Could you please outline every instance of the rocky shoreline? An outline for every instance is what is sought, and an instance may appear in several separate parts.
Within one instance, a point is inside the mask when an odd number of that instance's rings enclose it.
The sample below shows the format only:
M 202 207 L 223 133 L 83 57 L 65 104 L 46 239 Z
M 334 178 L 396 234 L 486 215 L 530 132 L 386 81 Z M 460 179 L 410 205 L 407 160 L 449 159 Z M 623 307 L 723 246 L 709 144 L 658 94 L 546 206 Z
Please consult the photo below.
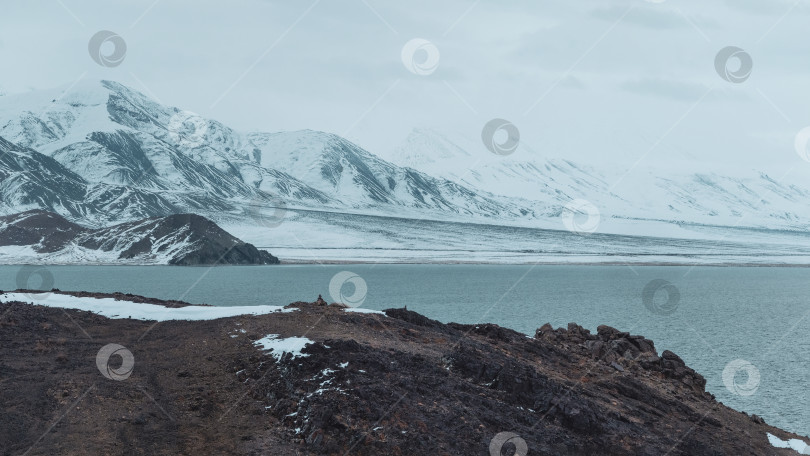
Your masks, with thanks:
M 653 341 L 602 325 L 595 334 L 573 323 L 563 330 L 542 325 L 532 337 L 494 325 L 443 324 L 402 308 L 380 313 L 363 313 L 322 302 L 289 304 L 283 311 L 200 321 L 156 321 L 127 318 L 110 319 L 91 312 L 27 304 L 23 300 L 0 302 L 0 450 L 0 454 L 355 454 L 368 455 L 455 454 L 608 455 L 791 455 L 797 451 L 771 446 L 767 434 L 786 440 L 803 438 L 768 425 L 760 418 L 727 408 L 704 390 L 706 380 L 670 351 L 657 352 Z M 189 305 L 123 294 L 68 293 L 83 299 L 108 298 L 175 308 Z M 98 363 L 108 345 L 115 344 L 118 355 Z

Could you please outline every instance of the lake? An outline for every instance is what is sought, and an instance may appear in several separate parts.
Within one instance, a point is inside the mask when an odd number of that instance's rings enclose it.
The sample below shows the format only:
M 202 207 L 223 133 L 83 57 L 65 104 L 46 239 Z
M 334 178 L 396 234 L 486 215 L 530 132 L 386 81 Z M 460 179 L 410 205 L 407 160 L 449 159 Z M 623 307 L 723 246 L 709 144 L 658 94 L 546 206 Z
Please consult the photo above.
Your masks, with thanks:
M 760 415 L 770 424 L 805 435 L 810 435 L 810 394 L 807 390 L 810 362 L 810 268 L 764 267 L 558 266 L 464 265 L 350 265 L 292 265 L 257 267 L 75 266 L 22 267 L 0 265 L 0 290 L 11 290 L 25 285 L 37 289 L 43 280 L 61 290 L 133 293 L 158 298 L 226 306 L 270 304 L 281 305 L 300 300 L 314 301 L 320 293 L 327 301 L 340 300 L 374 310 L 404 306 L 439 321 L 467 323 L 492 322 L 533 336 L 535 329 L 548 322 L 557 327 L 574 321 L 594 332 L 601 323 L 653 339 L 659 354 L 665 349 L 672 350 L 707 379 L 707 389 L 732 408 Z

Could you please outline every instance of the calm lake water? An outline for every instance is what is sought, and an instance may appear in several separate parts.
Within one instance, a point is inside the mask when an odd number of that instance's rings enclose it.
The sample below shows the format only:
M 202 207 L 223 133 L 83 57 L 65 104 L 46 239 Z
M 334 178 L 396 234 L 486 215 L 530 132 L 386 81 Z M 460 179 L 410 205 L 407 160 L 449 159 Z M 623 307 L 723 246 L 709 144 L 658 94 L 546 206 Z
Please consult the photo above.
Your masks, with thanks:
M 261 267 L 47 266 L 54 287 L 64 290 L 129 292 L 154 297 L 225 306 L 269 304 L 282 305 L 298 300 L 314 301 L 319 293 L 331 302 L 330 281 L 341 271 L 352 272 L 339 277 L 337 293 L 362 302 L 361 307 L 379 310 L 405 306 L 436 320 L 466 323 L 491 322 L 532 335 L 546 321 L 557 327 L 574 321 L 595 332 L 597 325 L 605 324 L 653 339 L 660 354 L 665 348 L 674 351 L 708 380 L 707 389 L 728 406 L 762 416 L 771 424 L 805 435 L 810 435 L 810 315 L 810 268 L 755 268 L 582 266 L 434 265 L 287 265 Z M 16 289 L 20 266 L 0 266 L 0 290 Z M 31 275 L 28 287 L 38 288 L 41 276 Z

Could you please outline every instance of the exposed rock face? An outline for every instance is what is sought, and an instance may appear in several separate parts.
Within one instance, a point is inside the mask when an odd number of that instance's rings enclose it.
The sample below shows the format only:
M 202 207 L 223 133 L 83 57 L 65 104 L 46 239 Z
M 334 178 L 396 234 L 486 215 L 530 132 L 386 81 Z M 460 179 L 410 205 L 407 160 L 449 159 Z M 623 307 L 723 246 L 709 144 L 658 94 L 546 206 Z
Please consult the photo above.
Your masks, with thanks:
M 703 391 L 704 380 L 668 350 L 658 356 L 652 341 L 603 326 L 594 334 L 574 324 L 565 329 L 540 328 L 535 339 L 495 325 L 444 324 L 403 309 L 386 310 L 386 315 L 351 313 L 338 306 L 296 302 L 294 312 L 193 322 L 178 321 L 159 323 L 127 319 L 111 320 L 90 313 L 13 303 L 0 306 L 0 404 L 0 449 L 17 455 L 34 446 L 30 454 L 230 454 L 489 455 L 495 436 L 511 433 L 500 454 L 508 455 L 524 441 L 529 455 L 790 455 L 794 451 L 770 447 L 766 432 L 785 440 L 800 437 L 769 426 L 758 417 L 731 410 Z M 133 353 L 135 366 L 130 377 L 121 381 L 107 380 L 94 362 L 100 347 L 112 342 L 122 345 Z M 300 354 L 263 351 L 254 343 L 272 334 L 279 340 L 308 339 Z M 125 296 L 130 301 L 156 303 L 161 301 Z
M 213 222 L 204 217 L 192 214 L 178 214 L 146 221 L 132 222 L 114 227 L 117 232 L 132 232 L 133 228 L 138 231 L 149 233 L 149 237 L 143 236 L 121 253 L 121 258 L 132 258 L 147 255 L 157 250 L 166 249 L 163 244 L 168 240 L 182 236 L 183 242 L 193 245 L 194 247 L 171 258 L 168 263 L 174 265 L 233 264 L 278 264 L 279 260 L 267 252 L 259 250 L 251 244 L 243 242 L 227 233 Z M 102 242 L 95 244 L 102 248 L 108 244 L 102 235 Z
M 63 248 L 73 239 L 86 231 L 86 229 L 54 213 L 35 210 L 0 218 L 0 246 L 24 246 L 31 245 L 44 252 L 53 252 Z
M 561 343 L 576 343 L 584 346 L 594 359 L 612 366 L 620 372 L 624 372 L 625 367 L 630 368 L 638 367 L 646 370 L 659 372 L 668 378 L 676 379 L 691 387 L 697 392 L 703 392 L 706 384 L 704 377 L 687 366 L 681 358 L 673 352 L 666 350 L 658 357 L 653 341 L 640 336 L 634 336 L 611 327 L 603 325 L 599 326 L 595 335 L 578 325 L 570 323 L 567 330 L 562 329 L 554 330 L 547 324 L 537 330 L 535 337 L 541 339 Z
M 280 260 L 270 254 L 236 238 L 205 217 L 192 214 L 180 214 L 163 217 L 155 217 L 99 229 L 88 229 L 73 223 L 54 213 L 37 210 L 33 210 L 0 218 L 0 246 L 31 246 L 41 259 L 56 262 L 71 262 L 74 258 L 85 262 L 89 258 L 101 262 L 123 261 L 180 265 L 235 264 L 278 264 Z

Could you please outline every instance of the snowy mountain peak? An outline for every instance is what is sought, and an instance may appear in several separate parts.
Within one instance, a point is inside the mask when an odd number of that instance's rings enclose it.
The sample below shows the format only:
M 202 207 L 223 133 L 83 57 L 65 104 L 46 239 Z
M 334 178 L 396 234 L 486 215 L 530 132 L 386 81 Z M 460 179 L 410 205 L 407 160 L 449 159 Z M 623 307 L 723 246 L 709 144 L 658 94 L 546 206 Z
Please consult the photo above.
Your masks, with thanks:
M 74 218 L 86 212 L 101 215 L 106 207 L 109 220 L 137 208 L 140 215 L 166 215 L 177 211 L 200 212 L 220 216 L 244 217 L 246 205 L 254 206 L 281 200 L 287 205 L 322 209 L 364 211 L 381 214 L 398 213 L 403 207 L 431 218 L 466 216 L 516 218 L 532 214 L 532 210 L 461 185 L 388 162 L 336 134 L 310 130 L 290 132 L 242 134 L 219 122 L 176 108 L 161 105 L 143 94 L 116 82 L 84 80 L 70 87 L 19 95 L 0 109 L 0 136 L 52 158 L 65 169 L 59 172 L 80 176 L 82 189 L 76 191 L 76 208 L 67 209 L 57 196 L 40 206 Z M 110 195 L 134 192 L 127 204 L 115 204 Z M 101 198 L 105 201 L 80 201 L 82 196 Z M 83 212 L 91 202 L 93 207 Z
M 639 219 L 735 226 L 742 218 L 748 226 L 802 228 L 810 223 L 802 204 L 810 195 L 810 188 L 798 178 L 782 177 L 774 179 L 752 170 L 700 169 L 688 162 L 658 170 L 643 163 L 629 170 L 618 166 L 596 168 L 567 159 L 545 157 L 522 146 L 507 157 L 488 152 L 478 135 L 455 136 L 427 128 L 415 128 L 387 160 L 336 134 L 312 130 L 242 133 L 217 121 L 156 102 L 140 92 L 113 81 L 84 80 L 66 87 L 4 97 L 0 114 L 0 148 L 8 151 L 0 157 L 0 211 L 7 214 L 35 208 L 48 209 L 74 220 L 97 226 L 113 221 L 190 212 L 216 217 L 241 219 L 265 208 L 272 212 L 278 206 L 405 217 L 497 223 L 560 226 L 559 217 L 566 205 L 582 199 L 598 208 L 604 219 Z
M 357 145 L 337 135 L 311 130 L 304 130 L 288 133 L 251 133 L 248 138 L 260 149 L 261 165 L 267 167 L 273 166 L 284 172 L 300 178 L 324 193 L 332 194 L 353 208 L 364 208 L 378 206 L 406 207 L 454 215 L 499 216 L 510 219 L 523 218 L 529 221 L 533 216 L 533 210 L 483 192 L 470 189 L 450 180 L 435 177 L 411 168 L 396 165 L 377 156 Z
M 409 134 L 401 145 L 396 150 L 393 159 L 396 163 L 419 169 L 423 166 L 435 164 L 448 160 L 469 160 L 473 154 L 451 141 L 447 137 L 436 130 L 425 128 L 415 128 Z

